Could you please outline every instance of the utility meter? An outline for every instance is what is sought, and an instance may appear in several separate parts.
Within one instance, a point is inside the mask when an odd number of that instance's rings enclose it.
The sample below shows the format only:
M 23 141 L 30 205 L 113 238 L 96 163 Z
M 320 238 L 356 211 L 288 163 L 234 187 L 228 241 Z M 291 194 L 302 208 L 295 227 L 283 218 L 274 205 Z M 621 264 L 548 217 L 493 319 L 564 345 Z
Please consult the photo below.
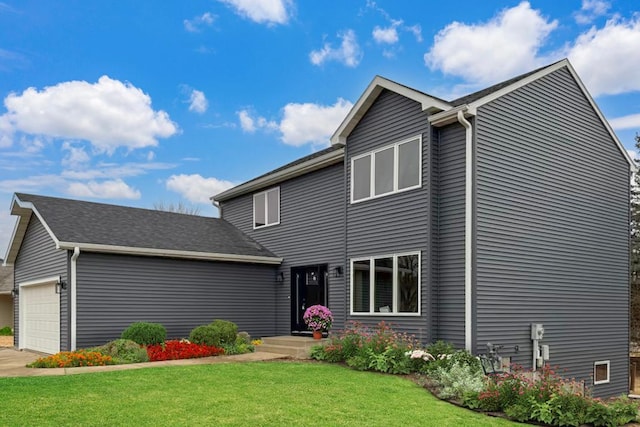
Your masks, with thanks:
M 535 324 L 531 324 L 531 339 L 534 340 L 541 340 L 543 339 L 544 331 L 543 325 L 534 323 Z

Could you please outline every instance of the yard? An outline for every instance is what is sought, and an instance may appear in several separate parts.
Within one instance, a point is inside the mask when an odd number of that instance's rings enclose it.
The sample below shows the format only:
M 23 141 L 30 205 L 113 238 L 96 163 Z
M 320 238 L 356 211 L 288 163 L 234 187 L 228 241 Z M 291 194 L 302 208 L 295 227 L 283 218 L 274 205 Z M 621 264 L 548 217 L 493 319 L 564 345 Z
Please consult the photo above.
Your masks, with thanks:
M 296 362 L 260 362 L 219 364 L 161 368 L 62 376 L 17 378 L 0 378 L 0 399 L 3 409 L 0 413 L 0 425 L 53 425 L 57 426 L 70 425 L 214 425 L 237 426 L 249 425 L 272 426 L 314 424 L 319 425 L 380 426 L 403 425 L 464 426 L 504 426 L 521 425 L 475 413 L 439 400 L 423 389 L 402 377 L 355 371 L 338 365 Z

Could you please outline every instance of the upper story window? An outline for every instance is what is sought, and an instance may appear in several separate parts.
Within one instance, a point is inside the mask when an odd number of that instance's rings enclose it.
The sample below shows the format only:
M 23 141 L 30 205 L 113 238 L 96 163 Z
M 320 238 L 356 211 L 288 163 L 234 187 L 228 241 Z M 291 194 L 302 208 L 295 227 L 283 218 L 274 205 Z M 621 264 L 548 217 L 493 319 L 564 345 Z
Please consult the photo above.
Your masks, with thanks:
M 279 186 L 259 193 L 254 194 L 253 199 L 254 225 L 253 229 L 279 224 L 280 222 L 280 193 Z
M 418 136 L 385 147 L 369 153 L 353 157 L 351 161 L 351 203 L 421 187 L 422 137 Z

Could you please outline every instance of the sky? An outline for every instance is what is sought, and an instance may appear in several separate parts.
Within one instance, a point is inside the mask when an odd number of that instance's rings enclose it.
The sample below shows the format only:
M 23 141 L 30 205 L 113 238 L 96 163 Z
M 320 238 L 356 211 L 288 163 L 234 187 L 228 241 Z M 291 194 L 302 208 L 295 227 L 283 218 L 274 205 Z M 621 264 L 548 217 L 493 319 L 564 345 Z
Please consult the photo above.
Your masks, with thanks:
M 0 0 L 0 257 L 4 256 L 16 222 L 9 209 L 14 191 L 147 208 L 180 203 L 199 210 L 201 215 L 218 216 L 208 197 L 329 145 L 329 138 L 374 77 L 379 75 L 435 96 L 450 100 L 563 58 L 568 58 L 627 150 L 634 150 L 634 135 L 640 131 L 640 0 L 532 0 L 528 1 L 460 0 L 452 2 L 381 0 L 210 0 L 190 1 Z

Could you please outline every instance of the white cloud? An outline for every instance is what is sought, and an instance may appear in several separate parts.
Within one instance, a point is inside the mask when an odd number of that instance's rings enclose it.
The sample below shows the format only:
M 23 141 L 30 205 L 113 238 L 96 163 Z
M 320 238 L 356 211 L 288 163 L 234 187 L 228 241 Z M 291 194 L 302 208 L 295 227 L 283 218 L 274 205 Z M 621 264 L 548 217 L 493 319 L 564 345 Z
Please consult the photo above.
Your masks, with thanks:
M 617 130 L 632 129 L 640 129 L 640 113 L 636 113 L 638 114 L 633 114 L 616 118 L 609 120 L 609 123 L 613 129 Z
M 433 70 L 439 70 L 446 74 L 459 76 L 471 82 L 486 84 L 497 82 L 534 68 L 547 61 L 538 57 L 538 51 L 547 37 L 559 25 L 556 20 L 551 21 L 541 15 L 540 11 L 532 9 L 529 3 L 525 1 L 512 8 L 503 10 L 494 18 L 483 24 L 469 24 L 454 22 L 448 25 L 436 34 L 432 48 L 424 55 L 425 63 Z
M 414 36 L 417 42 L 421 42 L 423 41 L 422 34 L 422 30 L 421 25 L 417 24 L 412 26 L 406 27 L 406 30 L 412 33 Z
M 78 182 L 70 183 L 67 189 L 67 193 L 73 196 L 80 197 L 84 197 L 108 199 L 138 199 L 141 197 L 141 193 L 127 184 L 121 179 L 117 179 L 115 180 L 109 180 L 101 182 L 91 181 L 87 183 L 82 183 Z
M 574 16 L 577 23 L 582 24 L 588 24 L 598 17 L 606 14 L 611 5 L 608 1 L 600 0 L 582 0 L 582 5 L 580 11 L 575 13 Z
M 269 121 L 265 118 L 260 116 L 254 118 L 248 110 L 245 109 L 237 112 L 239 119 L 241 128 L 244 132 L 249 133 L 254 133 L 257 129 L 270 130 L 274 130 L 278 128 L 277 123 L 273 121 Z
M 190 95 L 190 100 L 189 111 L 193 111 L 202 114 L 207 110 L 208 106 L 208 101 L 206 98 L 205 94 L 201 91 L 193 89 Z
M 603 28 L 597 29 L 593 27 L 585 33 L 579 36 L 573 44 L 567 50 L 566 55 L 574 66 L 592 95 L 597 96 L 603 94 L 616 94 L 640 90 L 640 55 L 638 54 L 640 45 L 640 14 L 629 20 L 613 19 L 608 21 Z
M 183 22 L 186 31 L 191 32 L 201 32 L 203 28 L 207 26 L 211 26 L 217 17 L 209 12 L 205 13 L 195 17 L 190 20 L 186 18 Z
M 83 169 L 71 170 L 64 170 L 60 176 L 65 179 L 78 180 L 85 180 L 106 179 L 110 180 L 144 175 L 153 170 L 163 170 L 175 168 L 175 164 L 155 162 L 135 163 L 134 162 L 121 164 L 117 163 L 108 163 L 100 162 L 95 165 Z
M 635 160 L 637 158 L 638 154 L 635 150 L 630 149 L 626 149 L 627 153 L 631 159 Z
M 293 5 L 291 0 L 218 0 L 221 2 L 233 8 L 237 14 L 258 23 L 265 23 L 270 25 L 279 24 L 286 24 L 289 19 Z
M 187 175 L 187 174 L 171 175 L 166 182 L 167 189 L 178 193 L 191 202 L 205 204 L 211 204 L 210 197 L 220 193 L 236 185 L 232 182 L 211 177 L 206 178 L 198 174 Z
M 68 81 L 40 90 L 29 88 L 19 95 L 14 93 L 7 96 L 4 101 L 7 112 L 0 117 L 0 139 L 6 146 L 6 138 L 13 138 L 14 133 L 21 132 L 31 135 L 40 135 L 48 137 L 85 140 L 89 141 L 96 152 L 112 154 L 119 147 L 130 149 L 156 146 L 159 138 L 169 137 L 178 131 L 176 124 L 171 121 L 167 113 L 163 111 L 154 111 L 151 107 L 151 98 L 133 85 L 103 76 L 94 84 L 83 81 Z
M 65 141 L 62 146 L 63 151 L 67 152 L 61 162 L 64 167 L 68 167 L 72 169 L 77 169 L 85 166 L 90 161 L 90 157 L 85 150 L 83 146 L 75 145 L 67 141 Z
M 339 48 L 332 48 L 331 43 L 325 43 L 322 49 L 312 51 L 309 55 L 310 60 L 313 64 L 318 66 L 327 61 L 338 61 L 349 67 L 356 67 L 362 58 L 363 54 L 357 41 L 356 33 L 351 29 L 338 33 L 338 37 L 342 40 Z
M 327 145 L 331 134 L 336 130 L 352 107 L 352 103 L 341 98 L 339 98 L 334 105 L 326 106 L 310 103 L 289 103 L 284 108 L 284 116 L 278 128 L 282 134 L 281 140 L 286 144 L 296 146 L 300 146 L 309 143 L 316 145 Z
M 4 197 L 0 199 L 2 209 L 0 209 L 0 258 L 4 258 L 8 247 L 9 241 L 13 233 L 17 219 L 17 217 L 10 215 L 9 209 L 10 207 L 10 198 L 4 198 Z
M 372 31 L 372 35 L 375 41 L 380 44 L 384 43 L 385 44 L 396 44 L 399 40 L 398 33 L 396 28 L 396 24 L 386 28 L 382 28 L 378 26 L 374 27 L 374 30 Z

